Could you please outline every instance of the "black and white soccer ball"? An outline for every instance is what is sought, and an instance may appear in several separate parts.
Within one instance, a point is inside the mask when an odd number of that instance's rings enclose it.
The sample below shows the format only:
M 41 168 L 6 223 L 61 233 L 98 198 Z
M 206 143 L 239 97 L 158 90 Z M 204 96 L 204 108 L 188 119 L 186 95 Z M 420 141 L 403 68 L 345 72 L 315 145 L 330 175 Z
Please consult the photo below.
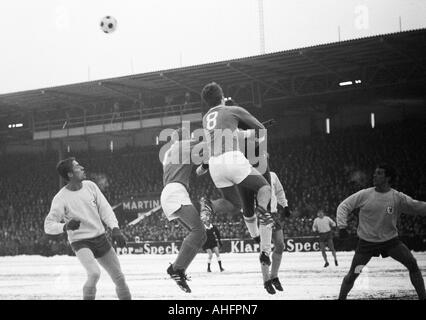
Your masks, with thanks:
M 105 33 L 111 33 L 115 31 L 117 27 L 117 21 L 114 17 L 110 16 L 106 16 L 102 18 L 100 24 L 101 30 Z

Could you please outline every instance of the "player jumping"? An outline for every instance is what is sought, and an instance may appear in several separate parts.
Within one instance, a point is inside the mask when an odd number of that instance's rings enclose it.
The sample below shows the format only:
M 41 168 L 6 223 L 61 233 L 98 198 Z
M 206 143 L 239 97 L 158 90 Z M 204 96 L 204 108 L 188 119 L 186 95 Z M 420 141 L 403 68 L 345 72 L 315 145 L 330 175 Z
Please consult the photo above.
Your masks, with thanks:
M 164 187 L 162 191 L 160 200 L 163 211 L 169 221 L 176 220 L 190 233 L 185 237 L 177 257 L 173 264 L 168 267 L 167 272 L 183 291 L 190 293 L 191 291 L 187 283 L 186 270 L 197 254 L 206 240 L 206 234 L 204 226 L 200 218 L 200 215 L 191 202 L 188 191 L 191 172 L 193 168 L 193 163 L 191 159 L 191 150 L 198 142 L 183 139 L 184 131 L 177 130 L 172 137 L 172 143 L 170 147 L 166 152 L 162 160 L 163 166 L 163 181 Z
M 401 213 L 426 216 L 426 202 L 418 201 L 392 188 L 396 175 L 395 169 L 385 163 L 376 167 L 373 177 L 373 183 L 374 187 L 361 190 L 345 199 L 337 208 L 337 224 L 342 238 L 346 237 L 347 217 L 354 209 L 359 208 L 359 223 L 357 232 L 359 240 L 349 272 L 344 278 L 340 290 L 339 299 L 345 299 L 352 288 L 356 279 L 372 257 L 381 255 L 383 259 L 390 256 L 404 265 L 409 271 L 410 279 L 420 300 L 426 300 L 426 295 L 424 281 L 416 260 L 410 250 L 398 239 L 397 220 Z
M 208 145 L 210 156 L 208 162 L 210 174 L 215 186 L 220 189 L 225 199 L 238 206 L 239 204 L 237 191 L 234 185 L 240 185 L 256 192 L 257 198 L 257 204 L 255 212 L 260 222 L 260 227 L 261 249 L 260 260 L 264 277 L 267 275 L 270 263 L 270 257 L 273 219 L 267 209 L 271 196 L 271 188 L 269 184 L 259 171 L 253 168 L 243 154 L 239 149 L 238 142 L 237 128 L 241 125 L 248 129 L 264 129 L 264 126 L 246 110 L 240 107 L 234 106 L 225 106 L 222 88 L 217 84 L 213 82 L 206 85 L 203 89 L 201 95 L 203 100 L 210 109 L 207 112 L 203 117 L 203 128 L 207 131 Z
M 83 300 L 93 300 L 96 296 L 96 287 L 101 272 L 97 262 L 107 271 L 116 286 L 116 294 L 120 300 L 131 300 L 131 295 L 122 272 L 118 257 L 105 236 L 105 229 L 102 222 L 112 229 L 112 238 L 119 247 L 124 247 L 126 243 L 125 239 L 118 227 L 118 222 L 110 205 L 98 187 L 93 181 L 85 180 L 86 175 L 83 167 L 72 157 L 58 162 L 57 168 L 58 174 L 68 182 L 53 198 L 50 211 L 45 220 L 44 229 L 46 234 L 55 235 L 67 232 L 69 242 L 77 257 L 87 272 L 87 280 L 83 287 Z

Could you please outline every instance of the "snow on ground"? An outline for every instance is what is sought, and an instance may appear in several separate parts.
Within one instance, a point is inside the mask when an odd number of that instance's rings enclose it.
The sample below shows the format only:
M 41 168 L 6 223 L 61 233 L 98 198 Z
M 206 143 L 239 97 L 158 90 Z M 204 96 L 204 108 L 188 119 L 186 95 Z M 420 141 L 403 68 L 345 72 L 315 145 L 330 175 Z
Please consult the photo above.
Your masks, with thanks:
M 338 252 L 339 266 L 334 266 L 332 258 L 329 253 L 330 268 L 323 268 L 323 261 L 320 252 L 300 252 L 298 253 L 284 253 L 280 274 L 280 278 L 285 290 L 274 295 L 267 294 L 263 287 L 258 260 L 258 254 L 244 253 L 221 254 L 225 272 L 221 273 L 214 256 L 212 263 L 212 273 L 206 273 L 206 254 L 199 254 L 188 270 L 188 275 L 192 278 L 189 284 L 192 290 L 191 294 L 183 293 L 166 273 L 166 269 L 176 255 L 120 255 L 122 268 L 134 299 L 177 299 L 247 300 L 268 299 L 278 300 L 299 299 L 336 299 L 338 294 L 341 282 L 349 267 L 354 252 Z M 0 257 L 0 299 L 81 299 L 83 286 L 86 273 L 75 257 L 63 256 L 50 257 L 32 256 L 17 256 L 15 257 Z M 390 258 L 373 258 L 355 284 L 348 298 L 355 299 L 416 299 L 415 291 L 410 282 L 407 270 L 400 264 Z M 97 292 L 97 299 L 116 299 L 114 286 L 107 273 L 103 269 Z M 414 253 L 424 275 L 426 271 L 426 253 Z

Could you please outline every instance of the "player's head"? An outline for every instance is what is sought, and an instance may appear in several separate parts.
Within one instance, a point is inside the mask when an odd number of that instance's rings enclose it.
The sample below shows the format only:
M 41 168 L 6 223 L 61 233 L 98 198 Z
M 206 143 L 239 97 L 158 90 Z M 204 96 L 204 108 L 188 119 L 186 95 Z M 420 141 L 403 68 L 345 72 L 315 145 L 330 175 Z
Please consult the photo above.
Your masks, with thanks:
M 204 86 L 201 93 L 202 100 L 206 103 L 209 108 L 211 108 L 221 104 L 222 103 L 224 103 L 224 96 L 222 88 L 216 83 L 215 82 L 211 82 Z
M 324 213 L 323 209 L 319 209 L 317 213 L 317 215 L 319 218 L 323 218 L 325 214 Z
M 72 181 L 79 182 L 83 181 L 86 177 L 85 170 L 84 172 L 84 167 L 79 164 L 75 159 L 74 157 L 71 157 L 60 161 L 59 162 L 56 167 L 57 171 L 62 178 L 64 178 L 64 180 L 68 182 Z
M 233 102 L 232 98 L 229 98 L 225 100 L 225 106 L 234 106 L 236 105 L 234 101 Z
M 382 164 L 377 165 L 373 175 L 373 185 L 376 187 L 390 186 L 391 185 L 395 182 L 396 176 L 396 170 L 391 166 L 385 163 L 380 163 Z

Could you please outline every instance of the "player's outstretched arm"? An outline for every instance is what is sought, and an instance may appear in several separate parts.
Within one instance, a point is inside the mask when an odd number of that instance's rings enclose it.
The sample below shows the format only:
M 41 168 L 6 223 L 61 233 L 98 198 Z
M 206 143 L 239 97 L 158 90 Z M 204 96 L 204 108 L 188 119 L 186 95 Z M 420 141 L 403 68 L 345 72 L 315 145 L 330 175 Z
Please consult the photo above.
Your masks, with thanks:
M 94 188 L 96 200 L 98 211 L 102 221 L 112 230 L 119 227 L 118 224 L 115 214 L 112 208 L 107 200 L 99 188 L 95 183 L 92 183 L 92 187 Z
M 401 211 L 404 213 L 412 215 L 417 215 L 426 216 L 426 202 L 416 200 L 405 194 L 401 192 L 398 192 L 399 197 L 400 199 L 401 207 Z
M 246 110 L 244 108 L 240 107 L 233 107 L 234 109 L 234 113 L 237 118 L 241 122 L 249 129 L 265 129 L 265 126 L 261 123 L 252 115 Z
M 355 209 L 359 207 L 362 201 L 364 193 L 364 190 L 362 190 L 350 196 L 340 203 L 337 209 L 336 219 L 337 221 L 337 227 L 340 229 L 346 229 L 347 227 L 347 218 L 349 214 L 350 213 Z

